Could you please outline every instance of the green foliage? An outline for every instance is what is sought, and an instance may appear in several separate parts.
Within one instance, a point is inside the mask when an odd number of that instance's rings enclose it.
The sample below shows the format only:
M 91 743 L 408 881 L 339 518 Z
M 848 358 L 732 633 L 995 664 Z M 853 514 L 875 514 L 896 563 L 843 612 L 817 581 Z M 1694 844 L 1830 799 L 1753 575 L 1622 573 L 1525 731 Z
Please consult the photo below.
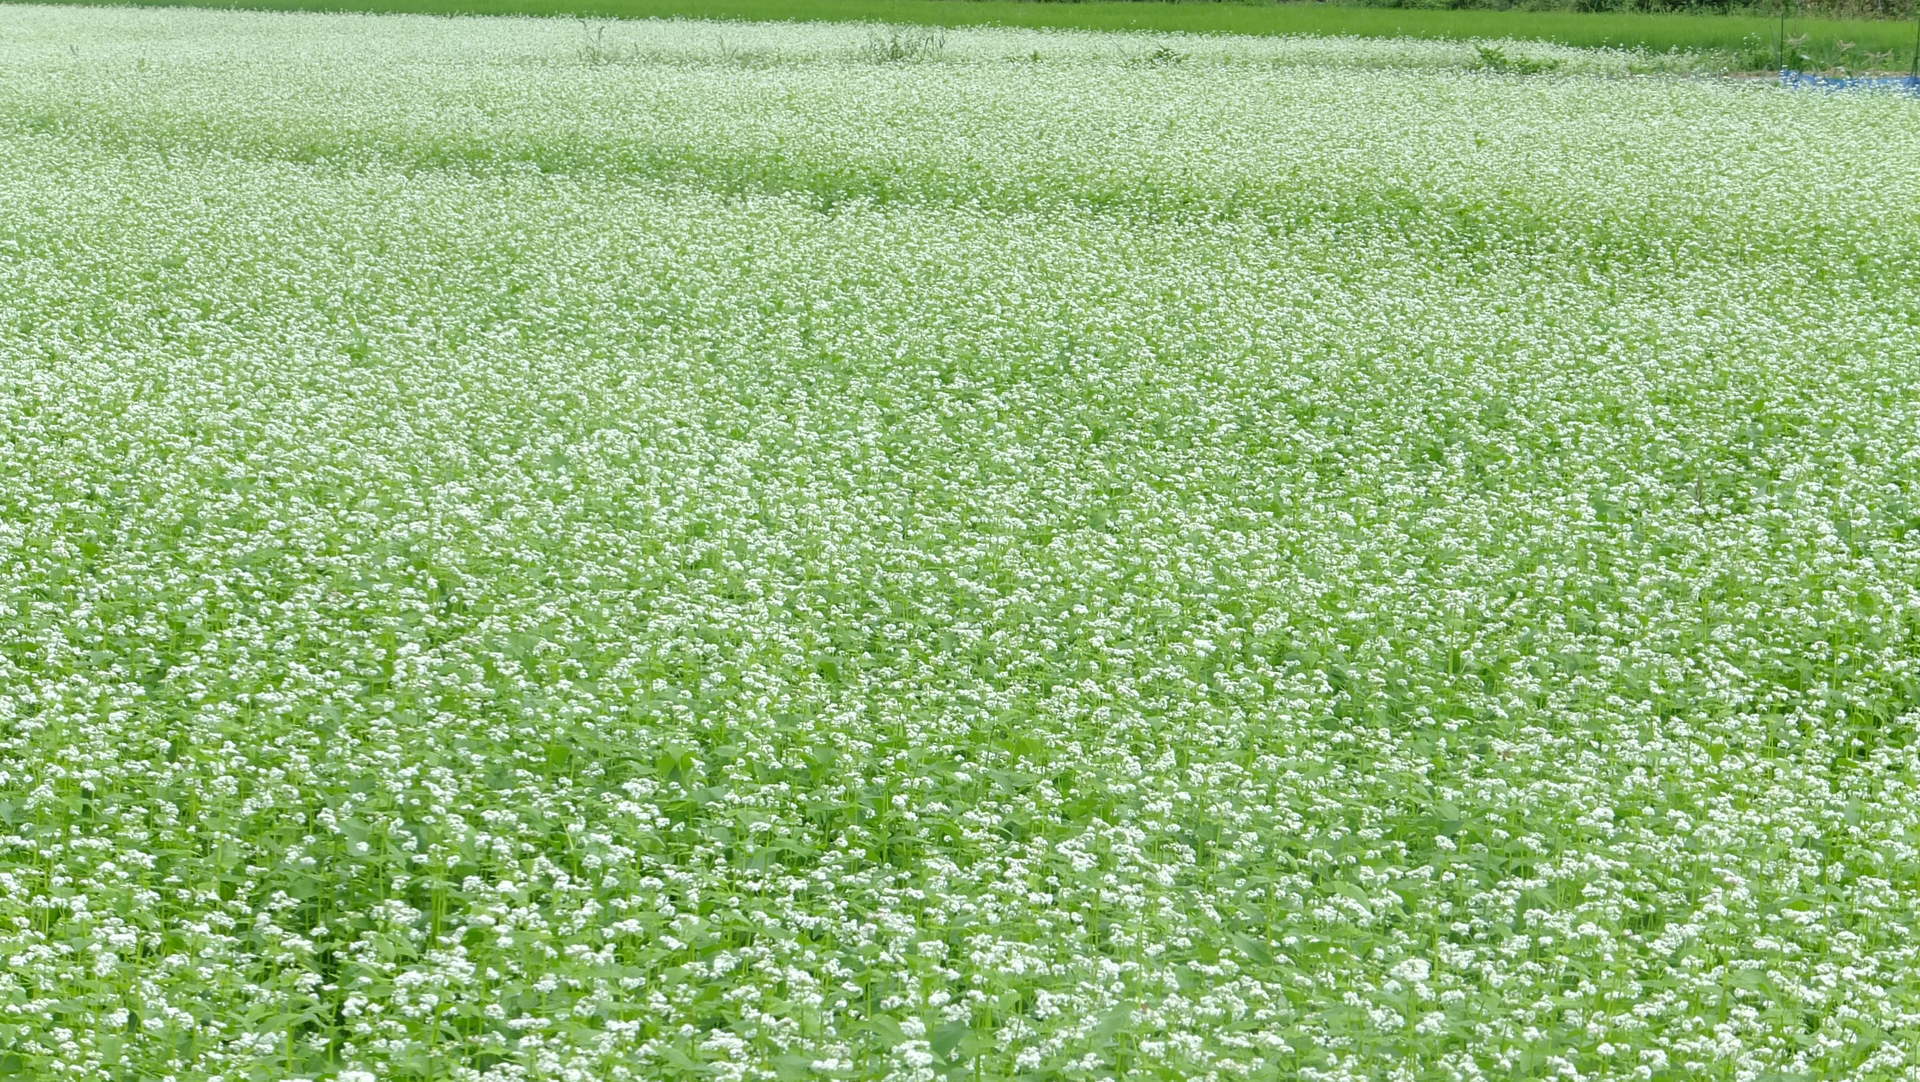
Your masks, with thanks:
M 43 7 L 8 9 L 0 171 L 0 1077 L 239 1082 L 1115 1079 L 1908 1078 L 1920 971 L 1920 142 L 1910 101 L 1627 74 L 1673 57 L 1493 41 L 1493 56 L 1557 63 L 1554 78 L 1488 78 L 1475 47 L 1454 42 L 952 31 L 936 53 L 870 57 L 871 26 L 454 20 Z
M 1130 66 L 1144 68 L 1168 67 L 1180 64 L 1187 59 L 1186 55 L 1164 44 L 1138 57 L 1131 58 L 1128 62 Z
M 862 59 L 876 63 L 898 63 L 939 59 L 944 54 L 947 34 L 941 28 L 897 25 L 887 25 L 870 30 L 860 46 L 858 54 Z
M 1555 71 L 1561 64 L 1557 59 L 1528 57 L 1510 54 L 1501 47 L 1485 44 L 1476 46 L 1477 59 L 1472 66 L 1476 70 L 1498 74 L 1519 75 L 1535 75 Z
M 577 46 L 578 55 L 583 62 L 592 66 L 601 66 L 619 62 L 633 55 L 633 50 L 609 43 L 608 34 L 614 25 L 607 19 L 588 19 L 583 17 L 576 20 L 580 31 L 580 39 Z

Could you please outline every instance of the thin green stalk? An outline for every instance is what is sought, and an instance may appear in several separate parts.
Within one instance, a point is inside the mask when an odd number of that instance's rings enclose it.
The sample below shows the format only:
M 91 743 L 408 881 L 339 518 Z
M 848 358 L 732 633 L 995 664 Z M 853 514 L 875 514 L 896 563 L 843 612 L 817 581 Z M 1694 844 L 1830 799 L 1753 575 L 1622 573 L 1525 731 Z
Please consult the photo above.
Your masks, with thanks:
M 1915 0 L 1914 9 L 1915 35 L 1909 74 L 1910 78 L 1920 79 L 1920 0 Z

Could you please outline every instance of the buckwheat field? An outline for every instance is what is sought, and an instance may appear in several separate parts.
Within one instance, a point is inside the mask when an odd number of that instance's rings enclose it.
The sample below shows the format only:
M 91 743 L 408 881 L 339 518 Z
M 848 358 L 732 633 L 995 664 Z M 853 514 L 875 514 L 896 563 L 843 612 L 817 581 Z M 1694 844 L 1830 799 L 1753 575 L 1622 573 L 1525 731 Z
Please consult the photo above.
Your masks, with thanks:
M 1490 73 L 1469 45 L 678 23 L 622 24 L 0 7 L 0 1077 L 171 1082 L 943 1080 L 1915 1079 L 1920 1058 L 1920 103 L 1685 78 L 1685 59 L 1506 45 L 1544 75 Z

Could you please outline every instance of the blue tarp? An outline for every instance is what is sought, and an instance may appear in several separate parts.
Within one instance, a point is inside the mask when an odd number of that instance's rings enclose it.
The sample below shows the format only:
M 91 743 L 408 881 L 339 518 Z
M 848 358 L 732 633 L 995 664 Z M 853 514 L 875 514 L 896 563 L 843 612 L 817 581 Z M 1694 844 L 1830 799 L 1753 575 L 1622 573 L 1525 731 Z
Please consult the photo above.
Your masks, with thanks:
M 1781 73 L 1782 85 L 1790 88 L 1813 89 L 1838 91 L 1849 90 L 1870 90 L 1889 91 L 1920 96 L 1920 78 L 1911 75 L 1901 76 L 1874 76 L 1852 77 L 1826 76 L 1784 69 Z

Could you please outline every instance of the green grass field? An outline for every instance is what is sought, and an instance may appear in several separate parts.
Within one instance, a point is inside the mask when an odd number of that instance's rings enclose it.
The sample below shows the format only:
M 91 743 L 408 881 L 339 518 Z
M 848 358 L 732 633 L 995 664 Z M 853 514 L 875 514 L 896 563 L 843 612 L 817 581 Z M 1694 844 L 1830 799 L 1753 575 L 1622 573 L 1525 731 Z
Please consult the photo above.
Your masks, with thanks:
M 1708 51 L 1734 57 L 1749 69 L 1773 66 L 1779 21 L 1761 16 L 1391 9 L 1308 3 L 1260 4 L 1151 2 L 1034 3 L 1021 0 L 242 0 L 183 0 L 190 5 L 252 9 L 643 18 L 774 19 L 887 22 L 951 27 L 994 26 L 1278 35 L 1306 34 L 1445 39 L 1517 39 L 1550 41 L 1576 46 Z M 1787 35 L 1806 39 L 1799 47 L 1806 65 L 1906 69 L 1915 42 L 1911 22 L 1793 17 Z
M 1627 77 L 1659 58 L 1519 43 L 1500 72 L 1464 43 L 659 21 L 625 23 L 11 6 L 0 13 L 0 1074 L 27 1082 L 1332 1082 L 1585 1079 L 1591 1082 L 1909 1082 L 1920 1058 L 1920 101 L 1716 79 Z

